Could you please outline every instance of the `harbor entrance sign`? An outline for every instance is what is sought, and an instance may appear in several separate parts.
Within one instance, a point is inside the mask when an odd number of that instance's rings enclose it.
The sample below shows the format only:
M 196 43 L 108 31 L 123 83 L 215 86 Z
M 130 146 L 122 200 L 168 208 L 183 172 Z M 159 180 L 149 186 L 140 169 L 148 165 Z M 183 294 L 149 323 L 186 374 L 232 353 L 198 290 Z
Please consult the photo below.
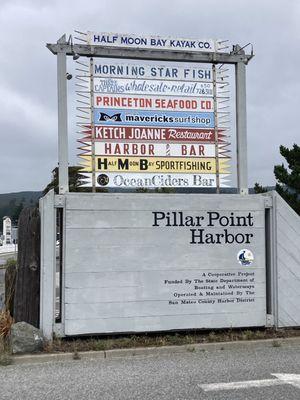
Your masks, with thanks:
M 90 32 L 77 32 L 77 39 L 62 37 L 57 43 L 46 45 L 57 56 L 58 79 L 59 193 L 49 192 L 40 202 L 42 226 L 41 271 L 41 328 L 46 337 L 118 333 L 204 329 L 300 325 L 300 292 L 299 257 L 300 219 L 275 192 L 249 196 L 247 178 L 246 111 L 245 67 L 251 58 L 238 44 L 230 50 L 225 41 L 208 39 L 186 39 Z M 76 62 L 77 122 L 81 183 L 87 192 L 69 192 L 68 175 L 67 77 L 66 60 L 71 55 Z M 235 113 L 230 108 L 231 82 L 225 71 L 229 65 L 235 66 L 234 87 Z M 232 182 L 232 174 L 237 171 L 237 194 L 225 194 L 221 191 Z M 188 193 L 188 189 L 209 188 L 217 193 Z M 231 159 L 233 150 L 228 136 L 236 136 L 235 163 Z M 230 122 L 230 114 L 236 119 L 235 130 Z M 175 192 L 184 187 L 185 193 Z

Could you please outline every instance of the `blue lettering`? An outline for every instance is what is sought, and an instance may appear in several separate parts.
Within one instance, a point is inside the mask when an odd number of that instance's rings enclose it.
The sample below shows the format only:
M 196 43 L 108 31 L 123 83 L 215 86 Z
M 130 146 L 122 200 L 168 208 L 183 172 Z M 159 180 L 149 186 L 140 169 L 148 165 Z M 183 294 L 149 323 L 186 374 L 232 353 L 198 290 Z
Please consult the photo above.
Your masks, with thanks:
M 121 39 L 121 44 L 130 45 L 147 45 L 147 40 L 146 38 L 134 37 L 126 37 L 122 36 Z
M 211 49 L 210 43 L 208 42 L 198 42 L 198 47 L 200 48 Z

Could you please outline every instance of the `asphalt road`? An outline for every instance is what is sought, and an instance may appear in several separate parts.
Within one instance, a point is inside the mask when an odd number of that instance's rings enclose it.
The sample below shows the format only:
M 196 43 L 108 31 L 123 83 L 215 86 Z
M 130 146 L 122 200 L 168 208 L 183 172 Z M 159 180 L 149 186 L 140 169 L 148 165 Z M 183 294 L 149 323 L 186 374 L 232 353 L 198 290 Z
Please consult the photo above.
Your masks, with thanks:
M 276 378 L 270 374 L 277 373 L 300 374 L 300 352 L 299 345 L 276 347 L 264 344 L 256 347 L 245 348 L 241 350 L 187 351 L 183 353 L 128 357 L 128 358 L 77 360 L 39 364 L 0 367 L 0 398 L 9 400 L 60 399 L 84 400 L 88 399 L 115 400 L 149 400 L 157 399 L 192 400 L 196 399 L 213 400 L 300 400 L 300 384 L 297 388 L 289 384 L 280 383 L 276 385 L 227 390 L 213 390 L 206 393 L 201 385 L 212 383 L 258 380 L 264 380 L 269 381 Z

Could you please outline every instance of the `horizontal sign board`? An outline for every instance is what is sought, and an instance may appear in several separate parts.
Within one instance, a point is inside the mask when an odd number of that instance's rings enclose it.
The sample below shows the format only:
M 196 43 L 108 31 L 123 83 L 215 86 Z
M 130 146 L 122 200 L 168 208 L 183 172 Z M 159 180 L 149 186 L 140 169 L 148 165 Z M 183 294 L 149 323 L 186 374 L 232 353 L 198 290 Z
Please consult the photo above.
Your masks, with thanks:
M 158 79 L 168 80 L 203 81 L 210 82 L 213 80 L 212 67 L 206 68 L 195 65 L 177 66 L 171 63 L 167 64 L 162 64 L 154 63 L 150 64 L 142 63 L 138 64 L 120 63 L 113 60 L 103 60 L 95 59 L 93 66 L 93 77 L 110 78 L 120 78 L 143 79 L 151 79 L 149 80 Z M 220 71 L 217 78 L 219 78 L 223 75 Z M 82 76 L 89 76 L 87 73 Z
M 129 142 L 124 143 L 118 142 L 95 142 L 94 153 L 95 155 L 130 156 L 139 156 L 168 157 L 166 156 L 175 157 L 194 157 L 198 158 L 207 157 L 215 157 L 215 144 L 192 144 L 188 143 L 184 144 L 175 143 L 169 144 L 168 143 L 142 142 L 133 143 Z M 92 144 L 85 146 L 84 150 L 86 155 L 92 155 Z
M 119 95 L 113 94 L 107 95 L 94 94 L 94 108 L 106 108 L 117 109 L 121 108 L 126 109 L 146 109 L 161 110 L 184 111 L 197 111 L 210 112 L 214 111 L 214 103 L 212 98 L 194 97 L 182 97 L 164 96 L 164 97 L 145 95 L 138 95 L 134 96 L 130 95 Z
M 156 157 L 129 157 L 95 156 L 95 171 L 103 171 L 116 172 L 120 171 L 127 172 L 174 173 L 216 173 L 216 158 L 207 158 L 195 159 L 191 158 L 169 157 L 164 158 Z M 92 171 L 92 157 L 83 155 L 79 157 L 82 159 L 81 164 L 85 171 L 90 172 Z M 230 158 L 221 158 L 219 161 L 219 173 L 228 173 L 229 163 Z
M 176 39 L 168 37 L 153 36 L 137 35 L 131 34 L 109 33 L 105 32 L 100 33 L 88 31 L 87 34 L 87 43 L 91 45 L 98 45 L 102 46 L 115 47 L 139 49 L 166 50 L 201 52 L 216 52 L 220 47 L 220 41 L 209 39 Z
M 210 128 L 214 128 L 214 113 L 210 112 L 181 112 L 145 110 L 104 109 L 94 108 L 94 123 L 101 125 L 118 125 L 133 126 L 131 125 L 140 126 L 172 126 L 177 127 Z
M 200 188 L 216 188 L 216 174 L 168 174 L 134 173 L 113 173 L 109 172 L 103 173 L 95 172 L 96 183 L 96 187 L 128 188 L 157 188 L 161 187 L 168 188 L 183 188 L 187 187 Z M 81 173 L 82 187 L 92 187 L 92 173 Z M 220 187 L 227 187 L 229 180 L 227 179 L 229 175 L 224 174 L 220 174 L 219 178 L 220 180 Z
M 215 129 L 173 128 L 146 127 L 122 126 L 99 126 L 94 126 L 95 137 L 95 141 L 117 140 L 122 141 L 148 141 L 155 142 L 159 141 L 168 142 L 184 142 L 211 143 L 215 142 Z M 85 139 L 90 140 L 92 135 L 91 128 L 88 126 L 83 126 L 82 128 L 85 135 Z M 218 132 L 218 140 L 221 142 L 224 136 L 224 131 L 220 130 Z
M 111 78 L 100 78 L 94 77 L 94 92 L 99 93 L 133 94 L 167 95 L 186 96 L 200 96 L 213 97 L 213 83 L 190 82 L 155 80 L 133 79 Z M 218 86 L 218 95 L 222 96 L 222 87 Z
M 129 94 L 140 94 L 180 96 L 194 96 L 213 97 L 213 85 L 212 83 L 181 81 L 148 80 L 138 79 L 108 78 L 99 78 L 95 77 L 93 87 L 95 93 Z M 224 99 L 229 99 L 228 83 L 216 83 L 216 92 L 217 98 Z M 77 93 L 86 92 L 90 91 L 78 90 Z

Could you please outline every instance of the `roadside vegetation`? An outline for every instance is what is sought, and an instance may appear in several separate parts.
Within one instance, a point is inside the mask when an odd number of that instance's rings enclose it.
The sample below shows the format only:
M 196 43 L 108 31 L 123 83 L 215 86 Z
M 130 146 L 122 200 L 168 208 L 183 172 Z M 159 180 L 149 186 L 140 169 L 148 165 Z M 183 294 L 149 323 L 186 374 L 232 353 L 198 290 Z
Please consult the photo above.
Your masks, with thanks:
M 12 317 L 12 313 L 15 281 L 16 265 L 16 259 L 8 259 L 3 267 L 9 271 L 6 281 L 5 308 L 2 310 L 0 310 L 0 366 L 3 366 L 11 364 L 12 360 L 8 337 L 9 337 L 11 327 L 14 321 Z
M 281 156 L 286 160 L 280 165 L 274 165 L 274 173 L 276 180 L 276 190 L 283 198 L 294 210 L 300 216 L 300 145 L 294 144 L 292 148 L 289 149 L 288 147 L 282 146 L 279 148 Z M 268 190 L 258 183 L 255 183 L 254 189 L 255 193 L 263 193 Z
M 65 339 L 55 338 L 53 342 L 46 343 L 44 351 L 49 353 L 64 352 L 70 352 L 75 353 L 89 351 L 103 351 L 115 349 L 135 348 L 144 347 L 157 347 L 177 345 L 190 345 L 202 343 L 214 343 L 246 340 L 251 340 L 274 339 L 300 336 L 300 329 L 279 330 L 271 329 L 255 329 L 251 330 L 247 330 L 224 330 L 205 332 L 191 332 L 160 334 L 142 334 L 123 336 L 95 337 L 75 338 L 63 338 Z
M 8 338 L 10 331 L 11 325 L 13 324 L 13 320 L 11 316 L 10 315 L 9 311 L 3 311 L 5 310 L 1 311 L 0 312 L 0 366 L 5 366 L 11 364 L 12 360 L 11 353 L 8 342 Z

